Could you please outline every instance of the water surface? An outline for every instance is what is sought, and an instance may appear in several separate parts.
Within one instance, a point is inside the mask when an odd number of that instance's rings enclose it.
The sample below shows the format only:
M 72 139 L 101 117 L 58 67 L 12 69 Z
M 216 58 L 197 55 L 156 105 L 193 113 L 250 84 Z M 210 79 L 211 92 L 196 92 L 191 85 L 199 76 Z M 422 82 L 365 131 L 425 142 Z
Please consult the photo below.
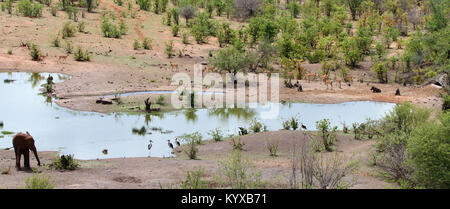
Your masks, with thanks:
M 0 73 L 0 119 L 4 124 L 0 131 L 22 132 L 29 131 L 34 137 L 39 151 L 60 151 L 66 154 L 74 154 L 77 159 L 113 158 L 122 157 L 144 157 L 149 156 L 158 157 L 171 156 L 171 151 L 167 145 L 167 139 L 173 140 L 180 135 L 197 131 L 201 133 L 204 139 L 209 137 L 207 132 L 218 127 L 227 134 L 237 134 L 239 126 L 248 127 L 251 120 L 260 118 L 260 113 L 266 107 L 260 106 L 253 108 L 189 109 L 153 114 L 135 114 L 115 113 L 105 114 L 71 110 L 57 106 L 51 98 L 39 94 L 39 90 L 46 81 L 47 73 L 15 73 Z M 342 121 L 349 125 L 354 122 L 363 122 L 366 118 L 379 119 L 396 104 L 378 102 L 363 101 L 334 104 L 290 103 L 280 104 L 280 114 L 278 118 L 261 121 L 271 130 L 277 130 L 282 128 L 282 121 L 296 115 L 310 130 L 315 129 L 315 121 L 325 118 L 329 118 L 332 124 L 341 127 Z M 0 134 L 0 149 L 12 147 L 12 135 Z M 133 132 L 133 129 L 140 129 L 145 126 L 148 134 L 142 135 Z M 61 75 L 52 74 L 56 82 L 61 82 L 65 77 Z M 147 147 L 149 139 L 154 141 L 152 150 L 148 152 Z M 102 149 L 108 149 L 107 156 L 102 153 Z

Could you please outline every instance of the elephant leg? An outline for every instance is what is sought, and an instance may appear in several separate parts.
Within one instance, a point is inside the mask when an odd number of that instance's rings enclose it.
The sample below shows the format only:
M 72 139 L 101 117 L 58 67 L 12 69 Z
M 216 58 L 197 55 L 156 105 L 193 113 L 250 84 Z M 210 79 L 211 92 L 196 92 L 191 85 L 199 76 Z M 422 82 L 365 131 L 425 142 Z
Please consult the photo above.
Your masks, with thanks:
M 20 166 L 21 154 L 19 150 L 15 149 L 16 163 L 16 169 L 19 170 L 20 170 Z
M 23 152 L 24 156 L 24 168 L 27 169 L 31 169 L 30 166 L 30 158 L 29 151 L 28 149 Z

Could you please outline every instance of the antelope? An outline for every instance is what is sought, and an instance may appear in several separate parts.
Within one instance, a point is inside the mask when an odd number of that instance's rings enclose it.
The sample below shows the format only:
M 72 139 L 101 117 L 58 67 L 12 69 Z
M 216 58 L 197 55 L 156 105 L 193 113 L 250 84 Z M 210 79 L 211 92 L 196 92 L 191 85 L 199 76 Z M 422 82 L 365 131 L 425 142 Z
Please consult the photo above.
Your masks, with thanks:
M 341 81 L 343 81 L 339 78 L 337 78 L 336 77 L 335 82 L 337 82 L 339 85 L 340 90 L 342 88 L 341 85 Z
M 312 79 L 312 81 L 316 80 L 317 76 L 317 74 L 315 73 L 310 73 L 306 75 L 306 76 L 309 83 Z
M 320 78 L 324 83 L 325 85 L 326 83 L 326 82 L 328 79 L 329 78 L 328 75 L 324 75 L 320 76 Z
M 353 82 L 353 80 L 352 76 L 348 75 L 344 77 L 344 81 L 347 82 Z
M 65 62 L 68 56 L 69 55 L 62 55 L 61 57 L 60 55 L 57 62 L 58 64 L 61 60 L 65 60 L 63 61 Z
M 328 79 L 324 81 L 327 87 L 328 90 L 328 86 L 329 84 L 331 86 L 331 90 L 333 90 L 333 81 L 329 79 Z
M 176 69 L 178 72 L 178 64 L 173 64 L 175 63 L 170 62 L 171 70 L 172 70 Z

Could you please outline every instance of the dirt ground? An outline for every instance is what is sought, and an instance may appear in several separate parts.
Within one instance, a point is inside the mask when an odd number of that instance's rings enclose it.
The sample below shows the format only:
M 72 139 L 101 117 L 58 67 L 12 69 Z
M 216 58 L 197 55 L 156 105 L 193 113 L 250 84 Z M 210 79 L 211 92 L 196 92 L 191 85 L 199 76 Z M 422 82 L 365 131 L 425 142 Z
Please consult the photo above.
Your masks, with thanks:
M 129 92 L 159 90 L 172 90 L 176 88 L 169 83 L 176 72 L 186 72 L 193 76 L 193 66 L 202 62 L 207 62 L 208 53 L 218 48 L 217 40 L 211 37 L 206 44 L 195 44 L 191 37 L 192 44 L 183 45 L 180 37 L 172 37 L 169 27 L 162 24 L 162 16 L 148 12 L 138 11 L 135 19 L 120 16 L 125 7 L 117 7 L 109 0 L 101 0 L 97 13 L 86 13 L 86 33 L 77 33 L 76 36 L 68 39 L 75 47 L 80 46 L 92 52 L 93 61 L 89 62 L 78 62 L 69 57 L 64 61 L 59 61 L 59 56 L 65 55 L 63 39 L 61 48 L 53 47 L 51 43 L 67 19 L 62 11 L 54 18 L 45 8 L 43 14 L 44 18 L 28 18 L 0 13 L 0 72 L 18 71 L 23 72 L 42 72 L 63 73 L 72 77 L 54 86 L 54 96 L 58 97 L 57 104 L 71 109 L 101 112 L 122 111 L 131 106 L 142 105 L 143 100 L 149 95 L 134 96 L 123 99 L 125 104 L 108 106 L 94 103 L 102 95 Z M 182 154 L 176 158 L 130 158 L 80 161 L 81 169 L 68 172 L 56 171 L 43 166 L 38 170 L 55 181 L 56 188 L 157 188 L 179 182 L 183 179 L 186 171 L 198 166 L 204 167 L 207 179 L 213 180 L 217 167 L 217 161 L 223 159 L 232 150 L 228 140 L 217 143 L 208 142 L 200 147 L 200 160 L 187 160 Z M 335 83 L 332 90 L 319 81 L 301 81 L 304 92 L 286 88 L 280 79 L 280 100 L 297 102 L 332 103 L 367 100 L 399 103 L 406 101 L 436 110 L 441 108 L 442 100 L 438 94 L 443 90 L 434 84 L 423 87 L 409 86 L 405 87 L 397 84 L 377 84 L 375 76 L 370 70 L 372 63 L 368 61 L 361 63 L 361 67 L 350 72 L 354 81 L 351 86 L 343 82 L 340 89 Z M 285 131 L 276 131 L 256 134 L 243 137 L 247 144 L 245 154 L 252 159 L 257 168 L 262 170 L 264 179 L 276 184 L 278 180 L 282 186 L 286 184 L 289 170 L 289 149 L 294 141 L 305 141 L 301 132 Z M 340 136 L 336 147 L 346 155 L 356 154 L 360 156 L 360 170 L 354 176 L 357 180 L 353 188 L 390 188 L 395 187 L 375 175 L 373 167 L 369 166 L 367 156 L 375 141 L 359 141 L 351 140 L 351 136 Z M 14 169 L 14 155 L 12 150 L 0 150 L 0 168 L 12 167 L 8 175 L 0 175 L 0 188 L 23 188 L 25 178 L 32 174 Z M 129 33 L 121 39 L 111 39 L 102 37 L 99 25 L 101 11 L 116 11 L 118 18 L 126 21 Z M 280 139 L 280 157 L 273 158 L 268 156 L 264 143 L 267 137 Z M 31 61 L 28 48 L 19 46 L 27 42 L 36 43 L 46 57 L 41 61 Z M 133 50 L 133 40 L 143 40 L 144 37 L 152 38 L 153 50 Z M 165 54 L 165 43 L 169 40 L 174 40 L 175 49 L 182 50 L 182 56 L 168 59 Z M 321 72 L 321 64 L 302 63 L 308 72 L 317 73 Z M 42 162 L 48 164 L 54 156 L 55 152 L 39 152 Z M 375 94 L 370 91 L 371 85 L 381 89 L 383 93 Z M 397 88 L 401 90 L 401 96 L 393 96 Z M 178 64 L 178 69 L 171 69 L 171 63 Z M 239 23 L 232 23 L 233 27 L 238 27 Z M 365 82 L 357 82 L 361 77 Z M 12 50 L 12 54 L 7 54 L 8 50 Z M 36 165 L 36 161 L 32 161 L 32 165 Z
M 37 168 L 41 174 L 48 176 L 54 183 L 56 188 L 160 188 L 160 184 L 164 188 L 172 188 L 183 180 L 187 170 L 192 170 L 201 166 L 204 170 L 204 177 L 206 181 L 214 182 L 219 161 L 226 159 L 232 150 L 229 139 L 221 142 L 205 141 L 204 145 L 200 145 L 198 160 L 188 160 L 184 154 L 179 152 L 176 158 L 125 158 L 79 161 L 81 167 L 74 171 L 61 172 L 48 167 L 56 153 L 52 152 L 39 152 L 40 158 L 44 166 L 38 167 L 33 156 L 31 160 L 32 167 Z M 291 156 L 291 149 L 294 144 L 301 145 L 309 141 L 301 131 L 291 131 L 281 130 L 279 131 L 267 132 L 248 135 L 241 138 L 246 144 L 243 153 L 262 173 L 262 178 L 273 188 L 288 188 Z M 353 183 L 352 188 L 372 188 L 377 189 L 392 188 L 396 186 L 385 182 L 377 174 L 369 163 L 367 151 L 371 149 L 375 141 L 361 141 L 353 140 L 351 135 L 339 135 L 336 147 L 337 152 L 345 153 L 345 157 L 352 157 L 359 160 L 359 170 L 346 178 Z M 0 176 L 0 188 L 20 188 L 25 186 L 25 178 L 31 176 L 30 172 L 14 170 L 14 154 L 12 150 L 0 150 L 0 167 L 4 169 L 11 168 L 9 174 Z M 265 146 L 266 138 L 279 139 L 279 157 L 270 157 Z

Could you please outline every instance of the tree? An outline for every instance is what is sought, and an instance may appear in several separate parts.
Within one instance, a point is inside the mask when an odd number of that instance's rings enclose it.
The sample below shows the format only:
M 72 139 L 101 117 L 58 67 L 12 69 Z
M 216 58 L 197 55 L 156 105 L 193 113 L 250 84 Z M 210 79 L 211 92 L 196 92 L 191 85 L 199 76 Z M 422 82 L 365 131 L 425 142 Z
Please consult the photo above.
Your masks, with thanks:
M 450 188 L 450 171 L 449 167 L 450 163 L 450 112 L 440 114 L 440 123 L 432 122 L 426 123 L 419 128 L 414 130 L 411 137 L 408 141 L 407 147 L 410 155 L 411 155 L 413 164 L 415 169 L 414 178 L 420 186 L 427 188 L 446 189 Z
M 246 18 L 254 16 L 256 12 L 259 8 L 261 1 L 262 0 L 234 0 L 234 14 L 238 17 L 242 18 Z
M 346 64 L 353 67 L 356 67 L 361 60 L 362 62 L 363 56 L 363 52 L 359 49 L 358 44 L 358 43 L 355 37 L 353 37 L 343 41 L 342 46 L 343 51 Z
M 429 1 L 430 5 L 431 17 L 429 21 L 427 23 L 427 29 L 431 31 L 437 31 L 447 27 L 448 20 L 446 14 L 446 7 L 448 11 L 448 2 L 448 0 L 445 4 L 446 0 L 442 1 L 443 0 L 431 0 Z M 448 14 L 448 12 L 447 11 L 447 16 Z
M 358 14 L 362 0 L 345 0 L 346 3 L 350 10 L 353 21 L 354 19 L 355 21 Z
M 180 14 L 184 17 L 186 21 L 186 25 L 188 25 L 189 18 L 190 19 L 194 17 L 195 17 L 196 8 L 191 5 L 185 5 L 187 6 L 183 6 L 180 10 Z
M 233 47 L 223 49 L 219 49 L 216 56 L 212 58 L 210 58 L 210 60 L 214 67 L 221 70 L 225 70 L 234 75 L 235 75 L 240 71 L 245 71 L 245 70 L 248 66 L 249 60 L 247 56 L 246 52 L 244 52 L 240 51 Z
M 380 83 L 388 83 L 388 69 L 385 63 L 382 63 L 378 62 L 380 63 L 375 63 L 373 67 L 372 66 L 372 70 L 375 74 L 376 72 L 377 79 L 378 79 Z

